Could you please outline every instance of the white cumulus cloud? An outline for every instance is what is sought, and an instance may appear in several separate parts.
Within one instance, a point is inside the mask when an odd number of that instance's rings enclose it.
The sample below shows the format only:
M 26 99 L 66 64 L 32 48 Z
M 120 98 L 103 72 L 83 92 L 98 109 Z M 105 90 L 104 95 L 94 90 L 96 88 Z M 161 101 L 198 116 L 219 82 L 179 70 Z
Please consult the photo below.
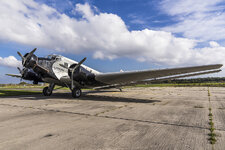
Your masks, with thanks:
M 224 0 L 164 0 L 160 3 L 161 11 L 162 11 L 169 15 L 173 17 L 173 18 L 177 23 L 162 28 L 163 30 L 168 31 L 175 33 L 181 33 L 185 36 L 183 37 L 192 38 L 205 41 L 216 40 L 224 40 L 225 38 L 225 15 L 224 11 L 225 9 L 224 4 Z
M 21 61 L 17 60 L 14 56 L 11 56 L 7 57 L 3 57 L 5 58 L 0 57 L 0 66 L 13 67 L 21 67 Z
M 210 41 L 209 43 L 211 47 L 220 47 L 220 46 L 217 42 L 213 41 Z
M 59 12 L 55 9 L 44 4 L 40 4 L 32 0 L 12 0 L 8 1 L 0 0 L 0 40 L 5 41 L 12 41 L 17 43 L 50 49 L 53 49 L 57 51 L 76 54 L 86 52 L 93 54 L 93 57 L 97 59 L 113 59 L 121 57 L 128 57 L 142 62 L 147 61 L 152 63 L 174 65 L 185 65 L 217 63 L 223 63 L 225 56 L 225 48 L 219 45 L 215 46 L 215 44 L 211 43 L 213 46 L 201 48 L 195 48 L 197 41 L 187 38 L 178 38 L 169 32 L 146 29 L 142 30 L 135 30 L 129 31 L 125 23 L 118 15 L 110 13 L 103 13 L 92 8 L 88 3 L 75 5 L 73 12 L 80 15 L 80 18 L 71 17 Z

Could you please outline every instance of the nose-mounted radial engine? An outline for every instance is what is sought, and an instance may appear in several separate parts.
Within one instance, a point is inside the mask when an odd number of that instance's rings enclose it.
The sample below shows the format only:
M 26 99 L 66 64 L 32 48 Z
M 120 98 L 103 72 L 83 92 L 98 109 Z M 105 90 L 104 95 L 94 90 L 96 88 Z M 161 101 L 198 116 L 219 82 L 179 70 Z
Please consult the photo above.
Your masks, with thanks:
M 23 56 L 20 52 L 17 52 L 18 54 L 22 59 L 22 63 L 23 67 L 28 68 L 34 68 L 37 63 L 38 57 L 37 56 L 33 54 L 36 50 L 36 48 L 34 49 L 29 53 L 27 53 Z
M 19 71 L 21 75 L 21 79 L 29 80 L 33 81 L 33 84 L 38 84 L 38 82 L 42 82 L 42 80 L 40 76 L 32 70 L 34 69 L 37 64 L 38 58 L 37 56 L 33 54 L 36 50 L 36 48 L 34 49 L 29 53 L 27 53 L 23 56 L 20 52 L 17 52 L 18 54 L 22 59 L 22 64 L 24 68 L 23 69 L 17 68 Z

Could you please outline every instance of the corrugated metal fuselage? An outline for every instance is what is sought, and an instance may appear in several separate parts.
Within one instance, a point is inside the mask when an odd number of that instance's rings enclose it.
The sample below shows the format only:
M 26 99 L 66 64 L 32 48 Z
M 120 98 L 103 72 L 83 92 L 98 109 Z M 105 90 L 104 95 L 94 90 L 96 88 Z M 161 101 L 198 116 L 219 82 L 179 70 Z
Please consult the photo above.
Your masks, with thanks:
M 71 76 L 69 76 L 69 72 L 68 69 L 71 65 L 79 63 L 75 61 L 59 55 L 50 55 L 50 57 L 46 58 L 38 58 L 38 65 L 39 65 L 47 70 L 47 72 L 46 73 L 35 71 L 41 75 L 43 81 L 46 82 L 50 83 L 54 83 L 57 85 L 70 87 L 71 83 Z M 95 75 L 101 73 L 91 68 L 84 65 L 81 65 L 79 69 L 79 77 L 75 72 L 74 78 L 73 78 L 76 84 L 77 85 L 82 87 L 89 88 L 99 86 L 106 85 L 106 84 L 99 82 L 95 80 Z

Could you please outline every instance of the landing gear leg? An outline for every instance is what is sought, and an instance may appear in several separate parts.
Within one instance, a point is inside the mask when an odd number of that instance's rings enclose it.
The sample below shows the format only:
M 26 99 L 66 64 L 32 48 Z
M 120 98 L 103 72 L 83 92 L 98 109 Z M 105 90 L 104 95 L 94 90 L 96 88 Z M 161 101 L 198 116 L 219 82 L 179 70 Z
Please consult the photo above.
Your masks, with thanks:
M 55 85 L 56 84 L 52 83 L 48 85 L 50 86 L 49 87 L 45 87 L 43 90 L 43 95 L 46 96 L 50 96 L 51 95 Z
M 79 98 L 82 94 L 82 92 L 80 88 L 75 87 L 75 88 L 72 89 L 72 97 L 75 98 Z

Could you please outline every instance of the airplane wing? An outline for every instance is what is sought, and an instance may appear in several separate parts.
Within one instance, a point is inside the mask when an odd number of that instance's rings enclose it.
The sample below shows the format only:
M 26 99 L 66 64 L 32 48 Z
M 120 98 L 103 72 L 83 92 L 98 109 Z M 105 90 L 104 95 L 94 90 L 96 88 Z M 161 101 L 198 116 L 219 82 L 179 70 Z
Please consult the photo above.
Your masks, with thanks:
M 5 74 L 8 76 L 20 78 L 23 77 L 19 74 Z
M 209 73 L 213 73 L 209 71 L 211 71 L 218 69 L 222 67 L 222 64 L 217 64 L 213 65 L 208 65 L 191 67 L 175 68 L 167 69 L 151 70 L 137 71 L 121 72 L 111 73 L 107 73 L 97 74 L 95 78 L 98 81 L 102 82 L 106 84 L 115 85 L 126 85 L 132 83 L 137 83 L 138 85 L 138 81 L 141 81 L 149 79 L 156 79 L 164 77 L 172 78 L 173 77 L 177 77 L 174 75 L 180 75 L 184 76 L 189 74 L 189 76 L 194 76 L 199 73 L 203 73 L 205 74 Z M 191 75 L 190 73 L 197 73 Z M 206 72 L 204 73 L 204 71 L 208 71 L 209 72 Z M 219 72 L 219 70 L 216 71 Z
M 122 86 L 130 86 L 140 84 L 150 84 L 155 81 L 163 81 L 168 80 L 181 78 L 195 76 L 207 74 L 212 73 L 216 73 L 222 71 L 219 69 L 217 70 L 209 71 L 197 73 L 193 73 L 184 75 L 178 75 L 169 77 L 165 77 L 146 80 L 134 82 L 121 84 L 114 84 L 103 86 L 96 87 L 93 89 L 97 90 L 106 89 L 114 88 L 118 88 Z

